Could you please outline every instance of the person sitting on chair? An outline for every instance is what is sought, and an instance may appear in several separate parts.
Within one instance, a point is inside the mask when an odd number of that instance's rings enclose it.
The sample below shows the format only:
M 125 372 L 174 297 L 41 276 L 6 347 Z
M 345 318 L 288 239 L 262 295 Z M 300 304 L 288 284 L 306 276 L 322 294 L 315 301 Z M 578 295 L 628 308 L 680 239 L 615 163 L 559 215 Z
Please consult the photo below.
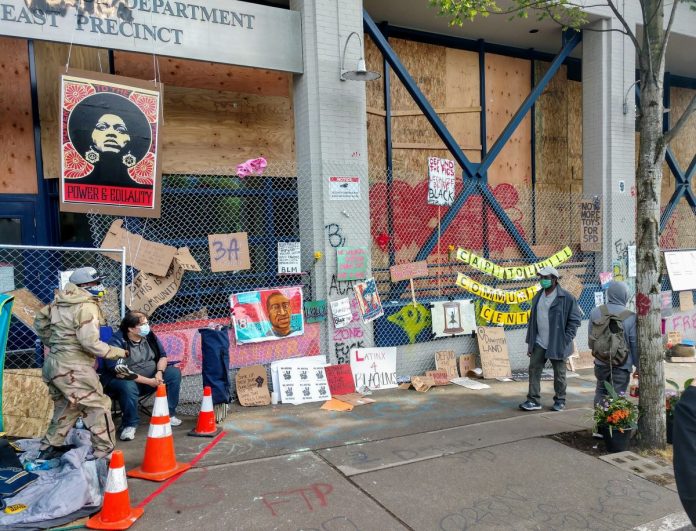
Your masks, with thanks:
M 119 402 L 123 417 L 120 437 L 122 441 L 133 440 L 139 423 L 138 410 L 138 399 L 155 391 L 159 384 L 166 383 L 170 422 L 172 426 L 178 426 L 183 422 L 176 417 L 176 409 L 178 405 L 181 380 L 181 373 L 179 369 L 168 365 L 166 353 L 161 343 L 150 329 L 146 314 L 130 310 L 124 317 L 119 327 L 108 343 L 129 351 L 129 357 L 121 363 L 107 362 L 102 375 L 102 383 L 107 394 L 114 396 Z

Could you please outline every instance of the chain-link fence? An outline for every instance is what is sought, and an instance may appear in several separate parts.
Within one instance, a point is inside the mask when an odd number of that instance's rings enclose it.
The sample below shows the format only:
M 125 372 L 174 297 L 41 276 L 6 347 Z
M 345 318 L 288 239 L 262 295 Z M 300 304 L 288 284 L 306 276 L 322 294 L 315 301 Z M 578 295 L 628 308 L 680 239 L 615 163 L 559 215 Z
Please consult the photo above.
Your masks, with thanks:
M 108 325 L 114 326 L 120 323 L 123 282 L 122 267 L 95 250 L 97 249 L 0 245 L 0 290 L 14 296 L 13 309 L 6 350 L 5 369 L 22 369 L 43 367 L 43 348 L 33 329 L 34 316 L 39 309 L 54 299 L 54 291 L 66 282 L 71 272 L 80 267 L 91 266 L 97 269 L 103 277 L 102 282 L 107 289 L 102 305 Z M 113 249 L 113 252 L 123 254 L 122 250 Z

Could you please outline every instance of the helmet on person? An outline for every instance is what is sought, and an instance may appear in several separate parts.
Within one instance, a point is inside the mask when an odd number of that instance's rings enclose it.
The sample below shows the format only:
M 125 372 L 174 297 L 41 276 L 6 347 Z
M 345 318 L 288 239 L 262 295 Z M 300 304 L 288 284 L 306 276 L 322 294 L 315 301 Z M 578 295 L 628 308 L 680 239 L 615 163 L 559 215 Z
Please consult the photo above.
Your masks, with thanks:
M 95 268 L 91 267 L 83 267 L 78 269 L 77 269 L 71 274 L 69 278 L 69 282 L 78 286 L 94 282 L 100 282 L 101 278 Z

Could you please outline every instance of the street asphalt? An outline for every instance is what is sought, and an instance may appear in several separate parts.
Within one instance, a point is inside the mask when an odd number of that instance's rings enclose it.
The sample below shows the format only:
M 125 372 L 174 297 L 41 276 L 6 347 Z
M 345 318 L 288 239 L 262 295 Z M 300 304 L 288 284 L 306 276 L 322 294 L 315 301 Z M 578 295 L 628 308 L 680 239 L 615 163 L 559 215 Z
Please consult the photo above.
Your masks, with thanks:
M 568 410 L 552 413 L 553 382 L 542 382 L 544 410 L 525 414 L 516 407 L 526 396 L 526 383 L 489 381 L 490 389 L 475 391 L 453 385 L 434 388 L 426 393 L 397 389 L 373 393 L 374 404 L 356 407 L 352 412 L 321 411 L 321 403 L 250 408 L 234 407 L 223 426 L 226 435 L 218 439 L 187 437 L 196 418 L 184 418 L 184 425 L 173 429 L 178 460 L 196 461 L 193 469 L 167 484 L 128 479 L 132 505 L 144 503 L 145 513 L 132 530 L 306 530 L 337 531 L 410 529 L 419 530 L 508 529 L 524 530 L 629 529 L 644 525 L 643 529 L 682 529 L 685 524 L 677 493 L 548 438 L 548 435 L 591 428 L 591 409 L 595 383 L 591 370 L 582 370 L 579 377 L 568 379 Z M 117 444 L 124 453 L 128 470 L 141 463 L 147 432 L 147 417 L 133 441 Z M 682 382 L 694 372 L 694 368 L 667 364 L 667 376 Z

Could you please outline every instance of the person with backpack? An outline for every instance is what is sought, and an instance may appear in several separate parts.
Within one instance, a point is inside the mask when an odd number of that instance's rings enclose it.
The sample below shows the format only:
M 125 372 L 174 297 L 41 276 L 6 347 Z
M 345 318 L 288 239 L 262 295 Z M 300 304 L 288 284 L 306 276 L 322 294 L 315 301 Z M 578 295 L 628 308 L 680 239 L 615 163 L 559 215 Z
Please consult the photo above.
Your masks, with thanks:
M 594 403 L 598 404 L 608 392 L 604 384 L 608 382 L 612 384 L 617 393 L 625 393 L 629 384 L 632 366 L 636 366 L 636 374 L 638 370 L 636 314 L 629 310 L 626 305 L 629 299 L 629 288 L 624 282 L 612 281 L 607 288 L 607 304 L 595 308 L 591 311 L 588 327 L 588 342 L 595 360 L 594 370 L 597 381 Z
M 560 276 L 557 270 L 551 266 L 545 266 L 538 271 L 539 281 L 542 289 L 533 297 L 526 339 L 529 361 L 529 389 L 526 401 L 517 406 L 524 411 L 541 410 L 541 377 L 547 358 L 551 362 L 554 372 L 554 403 L 551 409 L 555 411 L 565 410 L 566 394 L 566 360 L 572 353 L 574 340 L 581 321 L 581 312 L 576 299 L 571 293 L 563 289 L 558 283 Z

